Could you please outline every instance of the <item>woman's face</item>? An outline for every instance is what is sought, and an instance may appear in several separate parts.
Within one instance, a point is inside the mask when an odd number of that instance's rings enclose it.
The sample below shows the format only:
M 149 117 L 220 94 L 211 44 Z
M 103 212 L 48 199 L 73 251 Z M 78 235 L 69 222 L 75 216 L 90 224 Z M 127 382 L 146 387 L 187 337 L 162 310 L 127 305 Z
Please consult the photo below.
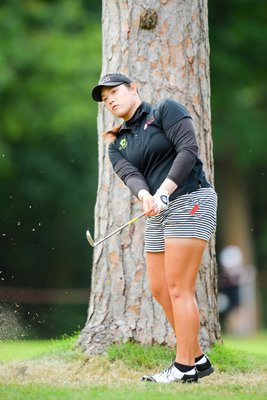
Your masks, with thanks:
M 133 83 L 129 86 L 123 84 L 113 87 L 106 87 L 108 86 L 103 87 L 101 91 L 102 99 L 104 102 L 105 106 L 115 117 L 124 119 L 126 121 L 131 118 L 141 102 L 137 92 L 137 86 Z

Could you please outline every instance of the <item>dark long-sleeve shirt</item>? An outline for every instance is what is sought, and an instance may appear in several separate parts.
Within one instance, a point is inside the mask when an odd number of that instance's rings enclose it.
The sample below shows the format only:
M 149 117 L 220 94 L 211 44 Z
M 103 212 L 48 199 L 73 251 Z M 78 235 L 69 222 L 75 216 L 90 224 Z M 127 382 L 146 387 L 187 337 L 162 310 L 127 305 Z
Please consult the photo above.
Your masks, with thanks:
M 187 110 L 179 103 L 173 100 L 167 99 L 153 105 L 143 102 L 136 111 L 133 117 L 123 124 L 117 137 L 109 146 L 109 156 L 115 172 L 136 196 L 141 189 L 146 189 L 153 195 L 167 177 L 179 185 L 170 197 L 171 201 L 178 196 L 196 190 L 199 186 L 206 187 L 210 186 L 205 177 L 202 163 L 198 156 L 198 149 L 193 122 Z

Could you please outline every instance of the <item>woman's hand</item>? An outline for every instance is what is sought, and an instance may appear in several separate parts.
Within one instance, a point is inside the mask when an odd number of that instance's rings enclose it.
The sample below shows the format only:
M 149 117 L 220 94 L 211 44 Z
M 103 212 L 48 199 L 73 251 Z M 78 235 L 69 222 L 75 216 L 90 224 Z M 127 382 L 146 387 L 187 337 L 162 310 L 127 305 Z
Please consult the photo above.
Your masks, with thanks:
M 143 189 L 139 191 L 138 196 L 141 201 L 142 201 L 143 205 L 143 209 L 146 216 L 154 216 L 158 214 L 163 210 L 168 208 L 169 200 L 169 195 L 168 191 L 164 188 L 160 187 L 157 191 L 153 197 L 147 190 Z
M 147 191 L 147 190 L 143 189 L 139 191 L 138 196 L 143 205 L 143 209 L 146 216 L 153 216 L 157 214 L 157 210 L 155 207 L 154 197 Z
M 157 208 L 155 207 L 154 198 L 150 193 L 146 194 L 142 197 L 143 209 L 146 216 L 153 216 L 157 214 Z
M 168 208 L 169 202 L 169 195 L 167 191 L 161 188 L 159 188 L 153 197 L 154 201 L 154 208 L 156 209 L 157 213 L 159 213 L 164 210 Z

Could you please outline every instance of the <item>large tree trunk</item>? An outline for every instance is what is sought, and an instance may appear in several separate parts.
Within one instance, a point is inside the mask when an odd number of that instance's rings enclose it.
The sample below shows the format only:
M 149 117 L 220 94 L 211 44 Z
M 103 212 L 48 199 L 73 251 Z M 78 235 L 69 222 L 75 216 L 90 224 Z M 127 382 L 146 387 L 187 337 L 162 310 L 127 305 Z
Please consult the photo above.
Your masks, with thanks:
M 208 178 L 213 183 L 213 163 L 210 124 L 209 52 L 208 31 L 207 0 L 193 1 L 175 0 L 147 1 L 103 0 L 103 57 L 102 74 L 117 71 L 124 72 L 140 83 L 140 98 L 149 102 L 157 101 L 165 97 L 173 98 L 184 104 L 190 111 L 195 123 L 200 152 Z M 164 316 L 161 307 L 153 301 L 149 292 L 146 278 L 143 239 L 144 220 L 140 220 L 94 249 L 91 295 L 87 321 L 78 341 L 88 353 L 101 352 L 108 344 L 132 339 L 145 344 L 156 343 L 174 345 L 174 335 Z M 98 118 L 99 140 L 99 182 L 95 212 L 95 238 L 101 238 L 139 213 L 140 205 L 114 174 L 107 156 L 107 145 L 101 140 L 101 133 L 116 122 L 108 114 L 100 105 Z M 214 245 L 214 239 L 212 239 L 204 255 L 198 281 L 197 295 L 201 316 L 201 342 L 206 349 L 221 337 L 217 311 L 217 276 Z

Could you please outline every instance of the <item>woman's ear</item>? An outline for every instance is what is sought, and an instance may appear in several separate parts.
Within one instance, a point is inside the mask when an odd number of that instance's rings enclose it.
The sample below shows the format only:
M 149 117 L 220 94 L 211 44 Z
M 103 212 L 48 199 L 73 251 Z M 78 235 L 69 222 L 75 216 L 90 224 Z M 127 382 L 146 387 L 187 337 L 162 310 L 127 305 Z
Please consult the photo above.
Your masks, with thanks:
M 130 88 L 130 89 L 134 95 L 138 94 L 138 92 L 137 85 L 135 83 L 131 83 Z

